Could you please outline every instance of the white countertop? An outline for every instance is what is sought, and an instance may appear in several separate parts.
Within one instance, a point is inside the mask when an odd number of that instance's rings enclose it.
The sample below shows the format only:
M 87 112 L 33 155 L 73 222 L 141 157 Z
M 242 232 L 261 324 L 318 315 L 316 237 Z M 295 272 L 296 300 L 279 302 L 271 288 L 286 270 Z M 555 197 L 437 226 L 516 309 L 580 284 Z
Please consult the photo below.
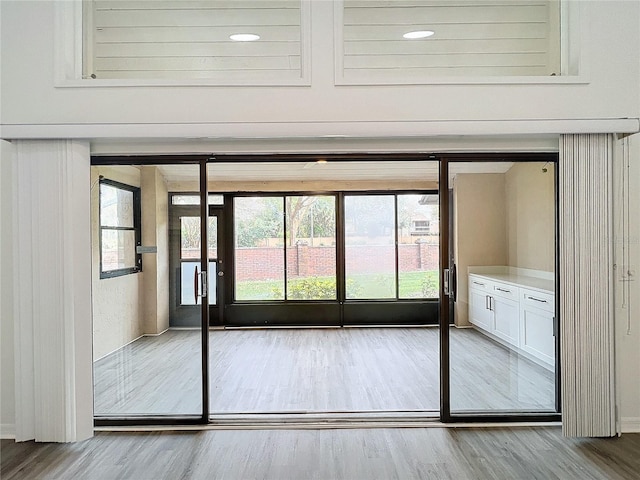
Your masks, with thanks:
M 555 280 L 552 272 L 541 272 L 543 275 L 528 275 L 526 271 L 517 271 L 520 270 L 507 267 L 469 267 L 469 274 L 495 281 L 506 283 L 539 291 L 543 293 L 555 295 Z M 494 270 L 492 271 L 481 271 L 483 270 Z

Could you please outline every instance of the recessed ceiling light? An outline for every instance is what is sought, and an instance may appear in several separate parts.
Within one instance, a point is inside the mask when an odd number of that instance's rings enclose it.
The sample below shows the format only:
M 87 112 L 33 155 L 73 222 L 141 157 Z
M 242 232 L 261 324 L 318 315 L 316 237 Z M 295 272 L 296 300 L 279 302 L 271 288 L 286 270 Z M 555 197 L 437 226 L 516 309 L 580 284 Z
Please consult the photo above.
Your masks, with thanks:
M 234 41 L 242 42 L 246 42 L 255 41 L 260 39 L 260 36 L 256 34 L 246 33 L 239 33 L 237 34 L 232 34 L 229 38 Z
M 434 31 L 426 30 L 423 30 L 419 31 L 414 31 L 408 32 L 403 35 L 403 38 L 408 39 L 419 39 L 426 38 L 431 36 L 435 33 Z

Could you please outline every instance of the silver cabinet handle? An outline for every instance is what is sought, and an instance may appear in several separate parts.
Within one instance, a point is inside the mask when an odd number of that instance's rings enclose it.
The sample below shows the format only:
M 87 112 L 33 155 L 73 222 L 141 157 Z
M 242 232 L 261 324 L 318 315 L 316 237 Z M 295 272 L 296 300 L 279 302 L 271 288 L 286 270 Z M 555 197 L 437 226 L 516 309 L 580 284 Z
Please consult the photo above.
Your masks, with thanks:
M 506 293 L 511 293 L 511 290 L 504 289 L 497 287 L 493 287 L 498 291 L 500 291 Z
M 543 303 L 548 303 L 547 300 L 544 300 L 536 298 L 531 296 L 527 296 L 528 299 L 538 302 Z
M 480 282 L 474 281 L 473 282 L 474 284 L 482 286 L 485 286 L 485 284 Z

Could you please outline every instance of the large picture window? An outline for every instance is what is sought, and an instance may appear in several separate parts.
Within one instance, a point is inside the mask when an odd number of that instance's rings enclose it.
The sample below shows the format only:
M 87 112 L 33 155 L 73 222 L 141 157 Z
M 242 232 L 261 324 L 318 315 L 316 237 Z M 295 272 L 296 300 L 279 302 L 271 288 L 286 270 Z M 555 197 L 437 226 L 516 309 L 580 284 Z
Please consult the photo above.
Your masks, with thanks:
M 243 301 L 264 300 L 333 300 L 337 299 L 336 271 L 335 196 L 274 196 L 270 197 L 236 197 L 234 203 L 235 255 L 235 300 Z
M 439 243 L 438 194 L 414 193 L 381 193 L 377 194 L 239 196 L 234 198 L 235 264 L 234 301 L 325 301 L 338 300 L 339 292 L 344 291 L 343 300 L 418 300 L 438 298 L 439 288 L 438 265 Z M 338 276 L 338 251 L 343 251 L 344 278 L 341 284 Z M 336 217 L 337 198 L 343 198 L 343 214 L 340 226 Z M 342 243 L 337 234 L 342 231 Z
M 138 272 L 142 270 L 141 255 L 137 253 L 137 247 L 140 243 L 141 236 L 140 221 L 141 214 L 140 199 L 140 189 L 114 181 L 103 179 L 100 183 L 100 278 L 109 278 Z
M 437 298 L 439 289 L 438 264 L 438 242 L 439 228 L 437 194 L 405 194 L 345 195 L 345 257 L 346 299 L 359 300 L 392 299 L 420 299 Z

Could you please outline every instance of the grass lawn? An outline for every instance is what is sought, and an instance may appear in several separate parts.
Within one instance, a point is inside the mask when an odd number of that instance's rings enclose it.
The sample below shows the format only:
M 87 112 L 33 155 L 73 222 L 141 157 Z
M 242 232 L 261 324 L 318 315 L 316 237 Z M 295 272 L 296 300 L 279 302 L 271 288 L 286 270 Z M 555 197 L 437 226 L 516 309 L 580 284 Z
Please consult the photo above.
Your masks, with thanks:
M 395 276 L 391 274 L 360 274 L 347 277 L 347 299 L 384 299 L 395 298 Z M 438 298 L 438 270 L 429 271 L 401 272 L 399 276 L 399 298 L 403 299 L 418 298 Z M 283 300 L 284 280 L 269 280 L 267 281 L 249 281 L 236 283 L 236 300 Z M 296 285 L 301 288 L 300 283 L 305 281 L 312 284 L 316 282 L 311 278 L 289 280 L 289 291 L 296 289 Z M 332 277 L 315 277 L 318 282 L 326 283 L 335 282 Z M 336 299 L 326 297 L 315 297 L 315 299 Z

